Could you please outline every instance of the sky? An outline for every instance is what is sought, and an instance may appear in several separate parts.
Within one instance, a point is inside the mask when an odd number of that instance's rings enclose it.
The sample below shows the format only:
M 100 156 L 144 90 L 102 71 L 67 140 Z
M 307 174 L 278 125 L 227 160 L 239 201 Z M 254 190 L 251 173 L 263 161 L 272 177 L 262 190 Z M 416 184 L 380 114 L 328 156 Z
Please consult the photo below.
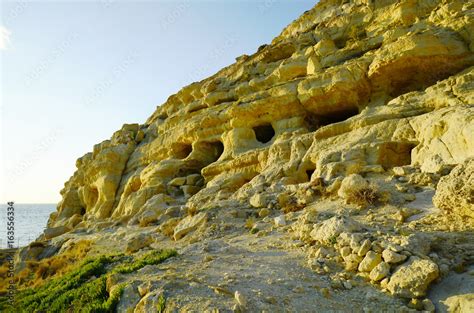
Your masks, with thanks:
M 193 1 L 136 1 L 114 0 L 88 1 L 1 1 L 0 39 L 0 113 L 1 119 L 0 164 L 0 204 L 11 200 L 20 203 L 58 203 L 64 183 L 75 173 L 75 160 L 91 150 L 93 145 L 107 139 L 125 123 L 142 123 L 170 96 L 186 85 L 210 76 L 223 67 L 233 63 L 238 56 L 255 52 L 260 45 L 270 42 L 282 29 L 305 11 L 313 7 L 316 1 L 301 0 Z

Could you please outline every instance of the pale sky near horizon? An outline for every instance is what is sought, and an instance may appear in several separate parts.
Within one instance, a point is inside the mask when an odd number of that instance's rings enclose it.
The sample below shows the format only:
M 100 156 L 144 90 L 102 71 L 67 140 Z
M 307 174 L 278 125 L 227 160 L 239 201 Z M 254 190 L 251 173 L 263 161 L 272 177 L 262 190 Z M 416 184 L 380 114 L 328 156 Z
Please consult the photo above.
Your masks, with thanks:
M 136 1 L 114 0 L 92 1 L 1 1 L 0 40 L 0 87 L 1 143 L 0 202 L 13 201 L 20 203 L 57 203 L 60 199 L 59 191 L 75 170 L 75 160 L 91 150 L 93 145 L 107 139 L 125 123 L 143 123 L 161 103 L 183 86 L 211 75 L 221 68 L 234 62 L 236 56 L 254 53 L 261 44 L 268 43 L 287 25 L 305 11 L 313 7 L 317 1 L 300 0 L 210 1 Z

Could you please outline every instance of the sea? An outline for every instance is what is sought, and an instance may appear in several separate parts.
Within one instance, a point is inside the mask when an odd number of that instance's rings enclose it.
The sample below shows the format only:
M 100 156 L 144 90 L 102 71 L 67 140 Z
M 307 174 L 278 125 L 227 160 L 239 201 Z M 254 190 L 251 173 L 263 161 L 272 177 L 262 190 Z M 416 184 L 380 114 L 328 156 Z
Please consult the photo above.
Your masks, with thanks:
M 14 247 L 21 247 L 26 246 L 37 238 L 41 234 L 42 234 L 46 226 L 50 214 L 56 210 L 56 204 L 20 204 L 14 203 L 14 210 L 15 216 L 14 220 L 15 234 Z M 0 249 L 3 249 L 7 247 L 7 204 L 0 204 Z

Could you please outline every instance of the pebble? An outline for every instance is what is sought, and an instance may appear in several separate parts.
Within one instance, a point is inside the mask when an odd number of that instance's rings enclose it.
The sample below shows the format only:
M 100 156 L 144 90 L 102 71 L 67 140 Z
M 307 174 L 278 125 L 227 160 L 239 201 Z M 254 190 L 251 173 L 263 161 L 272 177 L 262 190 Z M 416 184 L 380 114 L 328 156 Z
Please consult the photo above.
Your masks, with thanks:
M 353 287 L 350 281 L 344 281 L 343 284 L 344 288 L 348 290 L 352 289 Z
M 245 307 L 247 304 L 247 300 L 245 296 L 241 293 L 239 291 L 235 291 L 234 297 L 237 302 L 240 306 Z
M 284 226 L 288 225 L 287 224 L 286 219 L 284 215 L 280 215 L 280 216 L 274 218 L 274 222 L 275 226 L 279 227 Z
M 421 300 L 419 299 L 414 298 L 408 303 L 408 307 L 414 309 L 419 310 L 423 309 L 423 304 Z
M 326 298 L 329 298 L 330 296 L 330 292 L 329 288 L 323 288 L 320 290 L 322 295 Z
M 370 273 L 370 276 L 369 276 L 372 281 L 377 281 L 381 280 L 387 276 L 390 272 L 390 268 L 389 264 L 385 262 L 382 262 L 375 266 Z

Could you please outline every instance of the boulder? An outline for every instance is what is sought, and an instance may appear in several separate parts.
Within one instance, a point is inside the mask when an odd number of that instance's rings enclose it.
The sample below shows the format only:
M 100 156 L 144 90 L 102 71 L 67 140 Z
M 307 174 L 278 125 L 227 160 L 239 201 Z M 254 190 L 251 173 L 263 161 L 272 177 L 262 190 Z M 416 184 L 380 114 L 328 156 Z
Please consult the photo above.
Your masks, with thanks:
M 173 179 L 168 183 L 170 186 L 174 186 L 178 187 L 183 185 L 186 184 L 187 178 L 185 177 L 177 177 Z
M 44 232 L 45 239 L 49 240 L 50 239 L 61 235 L 72 230 L 68 227 L 63 225 L 61 226 L 59 226 L 45 229 Z
M 371 271 L 369 276 L 372 281 L 379 281 L 383 279 L 389 275 L 390 271 L 390 266 L 388 263 L 384 262 L 380 262 L 379 264 L 374 267 Z
M 346 200 L 346 201 L 351 199 L 354 195 L 356 193 L 361 190 L 365 189 L 369 187 L 369 185 L 368 181 L 358 174 L 352 174 L 344 178 L 338 191 L 338 195 L 342 198 Z
M 258 193 L 252 196 L 249 201 L 251 206 L 255 208 L 263 208 L 267 207 L 269 200 L 267 195 L 266 194 Z
M 433 199 L 434 204 L 439 208 L 464 216 L 474 218 L 474 158 L 470 158 L 461 164 L 457 165 L 451 172 L 450 174 L 441 178 L 437 186 L 437 190 Z
M 392 264 L 399 263 L 403 261 L 407 258 L 407 256 L 402 254 L 397 253 L 389 249 L 385 249 L 382 253 L 382 256 L 385 262 Z
M 201 212 L 196 215 L 192 216 L 188 216 L 179 222 L 174 229 L 174 233 L 173 236 L 175 240 L 179 240 L 180 239 L 190 232 L 196 229 L 197 227 L 206 222 L 207 218 L 207 214 L 205 212 Z
M 201 179 L 202 181 L 202 176 L 199 174 L 191 174 L 186 177 L 186 185 L 198 185 Z
M 126 247 L 126 251 L 129 253 L 132 253 L 137 251 L 152 244 L 154 240 L 153 239 L 151 235 L 142 233 L 140 234 L 135 236 L 128 240 Z
M 287 223 L 285 215 L 281 215 L 279 216 L 274 218 L 274 223 L 276 227 L 281 227 L 286 225 Z
M 444 304 L 447 308 L 449 313 L 450 312 L 462 313 L 465 312 L 474 312 L 474 293 L 470 293 L 472 294 L 467 294 L 452 296 L 443 301 Z
M 411 257 L 408 261 L 397 268 L 392 275 L 388 284 L 387 289 L 394 295 L 406 298 L 415 298 L 424 296 L 430 283 L 439 277 L 439 270 L 437 264 L 430 260 L 425 259 L 421 259 L 417 257 Z
M 369 251 L 365 256 L 359 265 L 358 270 L 362 272 L 369 272 L 373 270 L 378 264 L 382 262 L 382 260 L 381 255 L 372 251 Z
M 310 234 L 313 239 L 323 244 L 334 244 L 334 242 L 341 233 L 349 233 L 357 231 L 361 229 L 361 225 L 348 217 L 342 216 L 335 216 L 320 223 L 315 225 L 313 229 Z

